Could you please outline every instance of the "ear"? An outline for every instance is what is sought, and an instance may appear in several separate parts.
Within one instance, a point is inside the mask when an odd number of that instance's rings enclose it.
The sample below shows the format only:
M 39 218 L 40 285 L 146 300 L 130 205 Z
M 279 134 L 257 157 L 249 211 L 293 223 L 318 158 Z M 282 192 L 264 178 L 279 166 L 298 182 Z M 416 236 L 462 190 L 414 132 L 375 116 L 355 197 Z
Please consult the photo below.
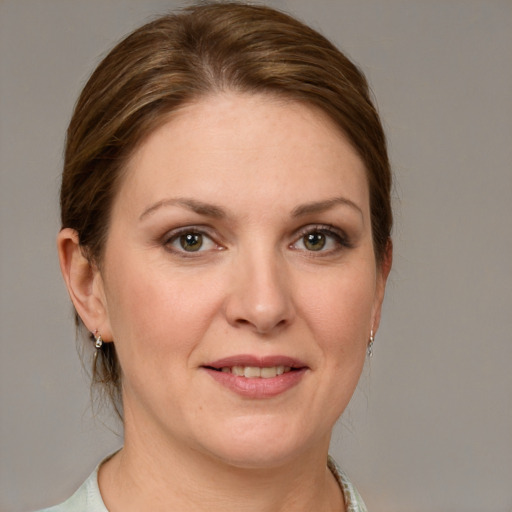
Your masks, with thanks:
M 371 328 L 375 334 L 377 331 L 380 323 L 382 304 L 384 298 L 387 280 L 392 266 L 393 252 L 393 246 L 391 238 L 389 238 L 386 245 L 382 260 L 378 265 L 376 287 L 376 293 L 372 316 L 372 321 Z
M 108 316 L 108 312 L 102 276 L 97 266 L 90 262 L 79 243 L 78 233 L 74 230 L 69 228 L 63 228 L 57 238 L 57 244 L 60 266 L 67 288 L 70 297 L 78 314 L 89 331 L 94 333 L 97 329 L 104 341 L 112 341 L 112 336 Z

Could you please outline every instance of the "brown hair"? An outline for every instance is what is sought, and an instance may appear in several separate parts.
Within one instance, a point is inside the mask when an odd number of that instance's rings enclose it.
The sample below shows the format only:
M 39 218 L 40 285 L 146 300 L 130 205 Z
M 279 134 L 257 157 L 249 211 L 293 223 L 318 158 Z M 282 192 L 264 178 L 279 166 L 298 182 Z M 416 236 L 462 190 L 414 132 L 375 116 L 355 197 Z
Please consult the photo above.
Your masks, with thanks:
M 369 185 L 373 242 L 377 262 L 382 261 L 391 232 L 392 216 L 390 200 L 391 176 L 384 134 L 378 114 L 372 103 L 367 82 L 361 71 L 322 35 L 286 14 L 267 7 L 227 2 L 197 5 L 159 18 L 139 28 L 118 44 L 97 67 L 80 95 L 68 129 L 61 192 L 61 225 L 77 231 L 81 247 L 93 263 L 101 267 L 102 252 L 108 232 L 110 211 L 127 161 L 140 142 L 166 120 L 170 113 L 202 96 L 224 90 L 278 95 L 320 107 L 340 127 L 359 153 L 366 166 Z M 94 364 L 93 383 L 101 383 L 114 403 L 120 404 L 121 375 L 114 343 L 104 344 Z

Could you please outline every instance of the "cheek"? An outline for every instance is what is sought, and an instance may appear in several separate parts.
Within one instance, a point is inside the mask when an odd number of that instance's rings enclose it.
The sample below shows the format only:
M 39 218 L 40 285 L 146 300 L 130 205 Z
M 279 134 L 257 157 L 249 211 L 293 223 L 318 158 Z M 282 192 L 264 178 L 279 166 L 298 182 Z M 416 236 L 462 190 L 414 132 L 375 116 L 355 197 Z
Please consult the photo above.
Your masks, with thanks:
M 371 326 L 371 320 L 376 295 L 375 274 L 372 266 L 364 266 L 351 272 L 344 269 L 322 281 L 317 280 L 315 288 L 304 289 L 302 294 L 303 314 L 306 320 L 324 351 L 343 357 L 347 355 L 364 353 Z M 316 293 L 311 293 L 311 289 L 315 289 Z M 334 362 L 340 359 L 336 358 Z
M 134 265 L 125 260 L 112 266 L 106 289 L 109 318 L 114 339 L 122 363 L 129 364 L 132 360 L 152 362 L 156 367 L 162 358 L 172 359 L 177 353 L 184 354 L 190 353 L 201 338 L 216 310 L 216 305 L 219 301 L 218 292 L 220 288 L 214 281 L 205 286 L 204 276 L 184 276 L 172 269 L 162 269 L 161 265 Z M 133 272 L 134 267 L 145 269 Z
M 200 286 L 199 278 L 181 277 L 175 272 L 170 272 L 157 266 L 152 269 L 147 264 L 144 271 L 133 272 L 134 266 L 119 262 L 110 276 L 106 290 L 109 301 L 109 318 L 122 372 L 125 397 L 133 407 L 136 403 L 149 404 L 155 401 L 168 404 L 173 410 L 180 405 L 178 398 L 188 394 L 187 386 L 190 367 L 195 349 L 200 345 L 215 313 L 219 287 L 212 283 L 208 286 Z

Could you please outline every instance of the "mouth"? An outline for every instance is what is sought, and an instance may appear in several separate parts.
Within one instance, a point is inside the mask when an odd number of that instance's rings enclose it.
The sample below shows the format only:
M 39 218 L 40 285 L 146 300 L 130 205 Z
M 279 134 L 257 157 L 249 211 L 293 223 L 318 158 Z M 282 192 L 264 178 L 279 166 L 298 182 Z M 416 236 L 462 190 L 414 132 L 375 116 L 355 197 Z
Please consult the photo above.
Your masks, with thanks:
M 205 371 L 218 383 L 232 391 L 246 398 L 268 398 L 279 395 L 296 386 L 303 378 L 309 368 L 302 362 L 286 356 L 276 356 L 258 357 L 247 355 L 240 355 L 222 359 L 202 366 Z
M 220 368 L 216 368 L 211 366 L 206 366 L 206 368 L 219 372 L 232 374 L 239 377 L 252 378 L 258 378 L 267 379 L 276 377 L 292 371 L 296 371 L 299 369 L 283 365 L 266 367 L 250 366 L 243 366 L 237 365 L 235 366 L 224 366 Z

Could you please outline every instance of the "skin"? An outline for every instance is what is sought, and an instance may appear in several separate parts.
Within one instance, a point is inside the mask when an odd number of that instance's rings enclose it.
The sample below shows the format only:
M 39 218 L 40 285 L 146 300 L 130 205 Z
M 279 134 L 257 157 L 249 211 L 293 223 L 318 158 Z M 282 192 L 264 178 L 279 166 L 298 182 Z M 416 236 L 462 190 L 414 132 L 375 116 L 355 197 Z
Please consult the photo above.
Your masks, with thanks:
M 101 271 L 83 258 L 75 232 L 64 228 L 58 241 L 62 269 L 73 302 L 88 329 L 99 331 L 106 342 L 115 341 L 123 372 L 123 396 L 125 416 L 125 448 L 101 467 L 99 478 L 101 493 L 109 510 L 198 510 L 343 510 L 343 499 L 325 464 L 332 428 L 351 398 L 363 367 L 370 330 L 377 331 L 391 256 L 390 246 L 382 264 L 376 264 L 372 242 L 368 187 L 364 165 L 350 143 L 324 113 L 307 105 L 263 96 L 222 93 L 184 107 L 147 138 L 132 156 L 114 205 Z M 284 355 L 301 360 L 307 368 L 299 384 L 271 398 L 243 397 L 218 383 L 202 367 L 209 362 L 237 354 L 264 356 Z M 186 251 L 181 244 L 186 233 L 202 236 L 202 246 L 196 251 Z

